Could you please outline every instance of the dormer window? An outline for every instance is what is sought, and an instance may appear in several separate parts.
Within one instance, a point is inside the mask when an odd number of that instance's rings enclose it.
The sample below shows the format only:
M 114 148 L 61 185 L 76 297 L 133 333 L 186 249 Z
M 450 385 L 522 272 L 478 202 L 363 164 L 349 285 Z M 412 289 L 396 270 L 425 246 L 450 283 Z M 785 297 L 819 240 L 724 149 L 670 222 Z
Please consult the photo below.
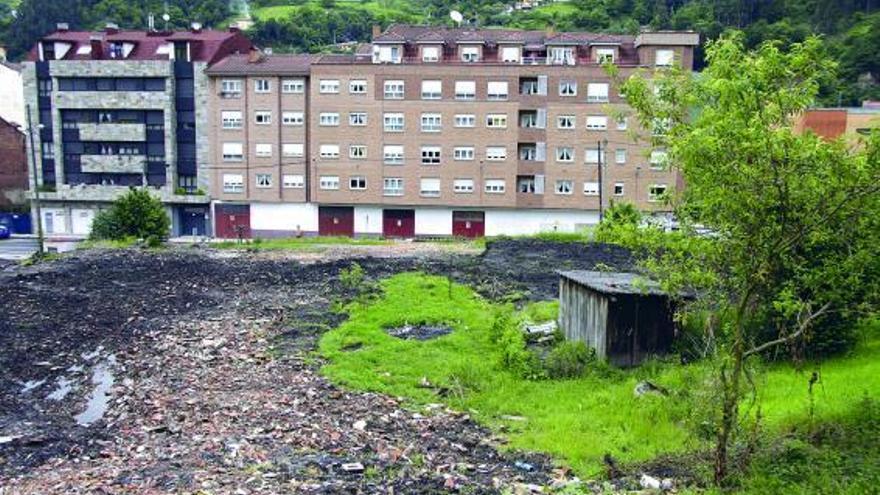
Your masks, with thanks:
M 114 42 L 110 44 L 109 53 L 110 58 L 124 58 L 123 44 L 119 42 Z
M 478 62 L 479 60 L 480 52 L 479 47 L 473 46 L 466 46 L 461 48 L 461 60 L 464 62 Z
M 397 45 L 374 45 L 373 62 L 376 63 L 401 63 L 401 47 Z
M 436 46 L 422 46 L 422 62 L 438 62 L 440 59 L 440 47 Z
M 574 47 L 549 47 L 548 54 L 547 63 L 554 65 L 575 65 L 575 51 Z
M 521 48 L 518 46 L 503 46 L 501 49 L 501 61 L 507 63 L 519 63 L 521 60 Z
M 615 63 L 615 50 L 612 48 L 596 48 L 596 62 L 600 64 L 611 63 Z

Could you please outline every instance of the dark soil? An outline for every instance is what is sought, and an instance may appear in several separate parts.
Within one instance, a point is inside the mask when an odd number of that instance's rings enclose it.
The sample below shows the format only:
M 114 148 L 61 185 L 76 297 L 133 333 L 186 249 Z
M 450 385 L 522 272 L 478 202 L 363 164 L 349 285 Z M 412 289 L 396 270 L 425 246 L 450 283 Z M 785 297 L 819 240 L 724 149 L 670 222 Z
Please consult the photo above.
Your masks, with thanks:
M 452 328 L 445 325 L 438 325 L 419 324 L 415 325 L 406 325 L 399 327 L 385 329 L 388 334 L 401 339 L 416 340 L 421 340 L 421 341 L 434 339 L 452 333 Z

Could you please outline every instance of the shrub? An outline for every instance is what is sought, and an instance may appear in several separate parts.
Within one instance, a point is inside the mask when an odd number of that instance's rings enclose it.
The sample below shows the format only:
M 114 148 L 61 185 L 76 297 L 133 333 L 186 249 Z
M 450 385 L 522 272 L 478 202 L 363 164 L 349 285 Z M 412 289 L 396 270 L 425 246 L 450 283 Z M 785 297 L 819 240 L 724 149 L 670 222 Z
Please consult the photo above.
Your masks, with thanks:
M 547 356 L 544 365 L 547 375 L 551 378 L 575 378 L 583 375 L 587 368 L 596 358 L 594 349 L 590 348 L 583 342 L 569 341 L 564 341 L 553 348 Z
M 113 203 L 111 207 L 98 213 L 93 222 L 90 238 L 117 240 L 128 238 L 145 239 L 149 245 L 157 245 L 167 238 L 170 230 L 170 219 L 164 207 L 159 199 L 151 195 L 147 189 L 133 187 Z
M 502 366 L 517 375 L 527 379 L 539 379 L 545 376 L 539 356 L 527 348 L 525 336 L 515 325 L 510 325 L 504 329 L 499 342 L 502 353 Z
M 359 290 L 363 284 L 365 279 L 365 273 L 363 267 L 356 262 L 351 264 L 349 268 L 340 270 L 339 277 L 340 281 L 345 288 L 352 290 Z

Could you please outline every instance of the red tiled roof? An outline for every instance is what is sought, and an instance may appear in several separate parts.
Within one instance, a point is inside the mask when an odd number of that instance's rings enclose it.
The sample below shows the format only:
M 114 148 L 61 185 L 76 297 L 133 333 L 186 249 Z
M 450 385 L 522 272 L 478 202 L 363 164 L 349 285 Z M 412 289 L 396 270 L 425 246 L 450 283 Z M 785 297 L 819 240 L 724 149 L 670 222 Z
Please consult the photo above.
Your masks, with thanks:
M 292 54 L 264 55 L 254 62 L 250 61 L 250 55 L 229 55 L 206 70 L 205 72 L 212 75 L 308 75 L 311 63 L 321 55 L 299 54 Z

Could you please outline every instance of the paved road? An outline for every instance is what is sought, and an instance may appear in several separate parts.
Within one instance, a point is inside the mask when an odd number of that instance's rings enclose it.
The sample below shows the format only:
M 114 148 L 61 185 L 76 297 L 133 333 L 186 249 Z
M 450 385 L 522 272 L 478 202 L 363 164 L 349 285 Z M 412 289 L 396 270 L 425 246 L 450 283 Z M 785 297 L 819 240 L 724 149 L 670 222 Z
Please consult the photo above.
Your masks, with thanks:
M 0 240 L 0 259 L 5 260 L 19 260 L 24 259 L 32 255 L 37 249 L 38 244 L 36 238 L 12 238 L 8 239 Z

